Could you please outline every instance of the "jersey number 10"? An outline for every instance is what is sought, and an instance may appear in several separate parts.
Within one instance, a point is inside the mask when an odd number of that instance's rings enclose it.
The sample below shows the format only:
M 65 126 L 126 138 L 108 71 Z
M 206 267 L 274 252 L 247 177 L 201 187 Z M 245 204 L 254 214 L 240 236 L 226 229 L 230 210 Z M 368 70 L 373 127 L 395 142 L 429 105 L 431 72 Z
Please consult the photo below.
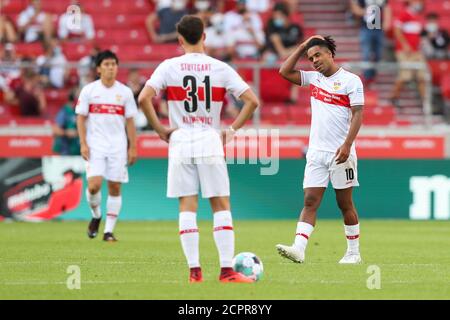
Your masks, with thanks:
M 185 76 L 183 79 L 183 89 L 188 90 L 187 94 L 190 100 L 184 100 L 185 109 L 188 113 L 192 113 L 197 111 L 198 107 L 198 92 L 197 81 L 194 76 Z M 203 82 L 205 86 L 204 94 L 206 111 L 210 113 L 211 105 L 211 91 L 210 76 L 206 76 Z

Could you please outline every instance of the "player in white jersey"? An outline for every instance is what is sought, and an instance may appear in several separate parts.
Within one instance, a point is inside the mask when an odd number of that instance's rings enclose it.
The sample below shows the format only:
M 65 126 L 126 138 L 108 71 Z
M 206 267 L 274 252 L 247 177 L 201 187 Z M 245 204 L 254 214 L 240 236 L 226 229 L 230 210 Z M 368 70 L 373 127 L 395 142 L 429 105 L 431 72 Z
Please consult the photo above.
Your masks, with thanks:
M 139 103 L 151 125 L 163 140 L 169 143 L 169 159 L 167 197 L 179 198 L 179 231 L 182 245 L 190 270 L 190 282 L 202 282 L 199 254 L 199 236 L 197 224 L 198 192 L 201 186 L 202 197 L 209 199 L 214 216 L 214 238 L 219 254 L 221 269 L 219 280 L 223 282 L 254 282 L 232 270 L 232 259 L 234 255 L 234 235 L 229 198 L 230 194 L 229 179 L 222 145 L 232 138 L 234 132 L 240 129 L 258 106 L 258 99 L 249 87 L 230 66 L 205 54 L 203 43 L 205 39 L 203 23 L 198 17 L 187 15 L 177 24 L 178 39 L 186 54 L 182 56 L 167 60 L 160 64 L 146 84 L 139 97 Z M 244 101 L 245 105 L 228 130 L 220 131 L 220 113 L 227 90 Z M 162 126 L 156 115 L 151 99 L 162 90 L 166 90 L 169 108 L 170 129 Z
M 128 183 L 128 173 L 127 166 L 132 164 L 136 161 L 137 155 L 136 131 L 133 118 L 137 112 L 137 107 L 131 89 L 116 80 L 118 69 L 118 58 L 112 51 L 103 51 L 98 54 L 96 61 L 97 71 L 101 78 L 85 86 L 80 93 L 76 108 L 78 129 L 80 138 L 81 154 L 86 161 L 86 168 L 88 183 L 88 187 L 86 191 L 86 196 L 91 209 L 92 217 L 88 227 L 88 236 L 92 238 L 96 237 L 102 216 L 101 209 L 101 186 L 104 177 L 108 182 L 107 214 L 103 240 L 108 241 L 117 241 L 113 233 L 116 222 L 122 206 L 121 189 L 121 183 Z
M 364 102 L 364 94 L 362 82 L 358 76 L 339 67 L 334 61 L 336 46 L 332 37 L 313 36 L 301 44 L 283 64 L 279 73 L 293 84 L 310 87 L 312 116 L 309 144 L 303 184 L 304 192 L 304 207 L 300 215 L 293 246 L 280 245 L 276 246 L 279 253 L 285 257 L 300 263 L 304 261 L 307 242 L 314 228 L 316 221 L 316 215 L 324 193 L 330 181 L 335 190 L 337 203 L 343 215 L 345 233 L 347 240 L 347 251 L 339 263 L 346 264 L 361 263 L 359 248 L 359 225 L 358 216 L 352 198 L 353 187 L 358 186 L 357 160 L 354 142 L 362 123 L 362 113 Z M 305 54 L 316 71 L 295 71 L 296 62 Z

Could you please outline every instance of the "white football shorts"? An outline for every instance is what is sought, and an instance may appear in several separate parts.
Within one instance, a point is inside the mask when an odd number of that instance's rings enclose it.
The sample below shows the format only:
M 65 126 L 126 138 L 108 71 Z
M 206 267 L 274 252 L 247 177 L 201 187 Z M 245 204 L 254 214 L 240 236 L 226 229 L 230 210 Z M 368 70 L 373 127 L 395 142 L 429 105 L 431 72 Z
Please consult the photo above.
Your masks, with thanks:
M 341 164 L 336 164 L 335 159 L 335 153 L 323 151 L 313 150 L 309 149 L 306 156 L 306 164 L 303 183 L 303 188 L 322 187 L 327 187 L 330 180 L 334 189 L 346 189 L 350 187 L 354 187 L 359 186 L 357 170 L 357 159 L 355 155 L 350 155 L 346 162 Z
M 224 156 L 212 156 L 214 157 L 190 158 L 169 158 L 168 171 L 167 197 L 171 198 L 175 198 L 198 195 L 200 187 L 203 198 L 222 197 L 230 196 L 230 186 L 226 162 Z
M 129 179 L 128 177 L 127 160 L 127 153 L 104 154 L 90 149 L 89 159 L 86 163 L 86 170 L 87 178 L 99 176 L 103 176 L 106 180 L 114 182 L 127 183 Z

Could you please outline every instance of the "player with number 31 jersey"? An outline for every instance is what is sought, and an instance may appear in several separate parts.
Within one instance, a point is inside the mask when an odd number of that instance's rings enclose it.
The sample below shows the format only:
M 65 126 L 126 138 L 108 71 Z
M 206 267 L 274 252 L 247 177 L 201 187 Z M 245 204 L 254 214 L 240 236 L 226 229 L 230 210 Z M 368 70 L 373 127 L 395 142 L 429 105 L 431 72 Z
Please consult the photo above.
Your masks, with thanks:
M 223 282 L 252 282 L 254 281 L 232 270 L 232 261 L 234 254 L 234 233 L 229 199 L 230 193 L 229 179 L 223 149 L 225 143 L 232 138 L 235 131 L 241 128 L 250 117 L 259 104 L 258 99 L 249 87 L 233 69 L 225 63 L 210 57 L 204 53 L 204 26 L 202 20 L 194 16 L 187 15 L 183 17 L 177 25 L 178 39 L 185 52 L 183 56 L 167 60 L 160 64 L 146 84 L 139 97 L 139 103 L 151 125 L 163 140 L 169 142 L 169 157 L 167 197 L 178 198 L 180 203 L 179 230 L 182 245 L 190 270 L 190 282 L 202 282 L 199 254 L 199 236 L 197 224 L 198 193 L 200 188 L 203 198 L 208 198 L 214 215 L 214 238 L 219 254 L 221 269 L 219 280 Z M 232 125 L 226 130 L 220 131 L 220 116 L 226 92 L 229 92 L 244 102 L 244 106 Z M 156 115 L 151 101 L 162 89 L 166 92 L 169 108 L 170 128 L 163 127 Z

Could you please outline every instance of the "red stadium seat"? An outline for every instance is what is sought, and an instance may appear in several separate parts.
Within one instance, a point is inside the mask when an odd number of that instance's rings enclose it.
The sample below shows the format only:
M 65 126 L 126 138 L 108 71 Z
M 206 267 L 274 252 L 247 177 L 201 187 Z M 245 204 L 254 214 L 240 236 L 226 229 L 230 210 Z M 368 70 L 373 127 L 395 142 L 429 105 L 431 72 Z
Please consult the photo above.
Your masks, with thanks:
M 289 99 L 290 95 L 291 85 L 289 82 L 282 79 L 280 77 L 277 69 L 262 69 L 260 78 L 261 82 L 260 93 L 261 99 L 266 102 L 283 102 Z
M 396 121 L 395 120 L 395 108 L 390 106 L 385 106 L 387 107 L 382 107 L 368 108 L 364 110 L 363 124 L 366 125 L 387 125 L 391 124 Z
M 77 61 L 86 56 L 89 55 L 92 49 L 93 45 L 91 42 L 84 42 L 80 43 L 76 42 L 64 42 L 66 43 L 62 43 L 62 45 L 63 51 L 68 61 Z
M 43 48 L 41 43 L 37 42 L 35 43 L 19 43 L 15 44 L 15 49 L 18 56 L 23 57 L 27 56 L 30 57 L 36 57 L 43 54 L 44 52 Z
M 146 44 L 150 44 L 150 40 L 146 31 L 142 29 L 116 30 L 118 29 L 96 29 L 96 40 L 99 45 L 118 45 L 137 44 L 142 45 Z
M 289 112 L 289 119 L 290 123 L 297 125 L 310 125 L 311 121 L 311 111 L 310 107 L 295 106 L 291 106 L 288 108 Z
M 96 16 L 94 20 L 94 24 L 96 29 L 120 29 L 124 30 L 135 29 L 141 29 L 145 30 L 145 23 L 146 15 L 138 14 L 129 15 L 125 14 L 105 14 Z
M 111 49 L 118 54 L 120 61 L 156 61 L 160 62 L 163 60 L 182 54 L 181 48 L 176 44 L 157 44 L 140 45 L 132 44 L 134 45 L 120 46 L 112 46 Z
M 272 124 L 278 124 L 283 125 L 288 123 L 289 116 L 288 115 L 288 107 L 282 104 L 264 104 L 261 108 L 261 119 L 263 123 Z
M 428 63 L 429 67 L 430 67 L 433 79 L 433 84 L 438 85 L 440 85 L 442 76 L 450 71 L 450 61 L 442 60 L 429 60 Z
M 447 73 L 444 77 L 443 75 L 441 88 L 442 90 L 442 94 L 446 99 L 450 99 L 450 75 L 448 74 Z
M 2 14 L 5 14 L 9 16 L 13 15 L 17 15 L 26 8 L 28 2 L 24 1 L 12 0 L 3 0 L 3 3 Z

